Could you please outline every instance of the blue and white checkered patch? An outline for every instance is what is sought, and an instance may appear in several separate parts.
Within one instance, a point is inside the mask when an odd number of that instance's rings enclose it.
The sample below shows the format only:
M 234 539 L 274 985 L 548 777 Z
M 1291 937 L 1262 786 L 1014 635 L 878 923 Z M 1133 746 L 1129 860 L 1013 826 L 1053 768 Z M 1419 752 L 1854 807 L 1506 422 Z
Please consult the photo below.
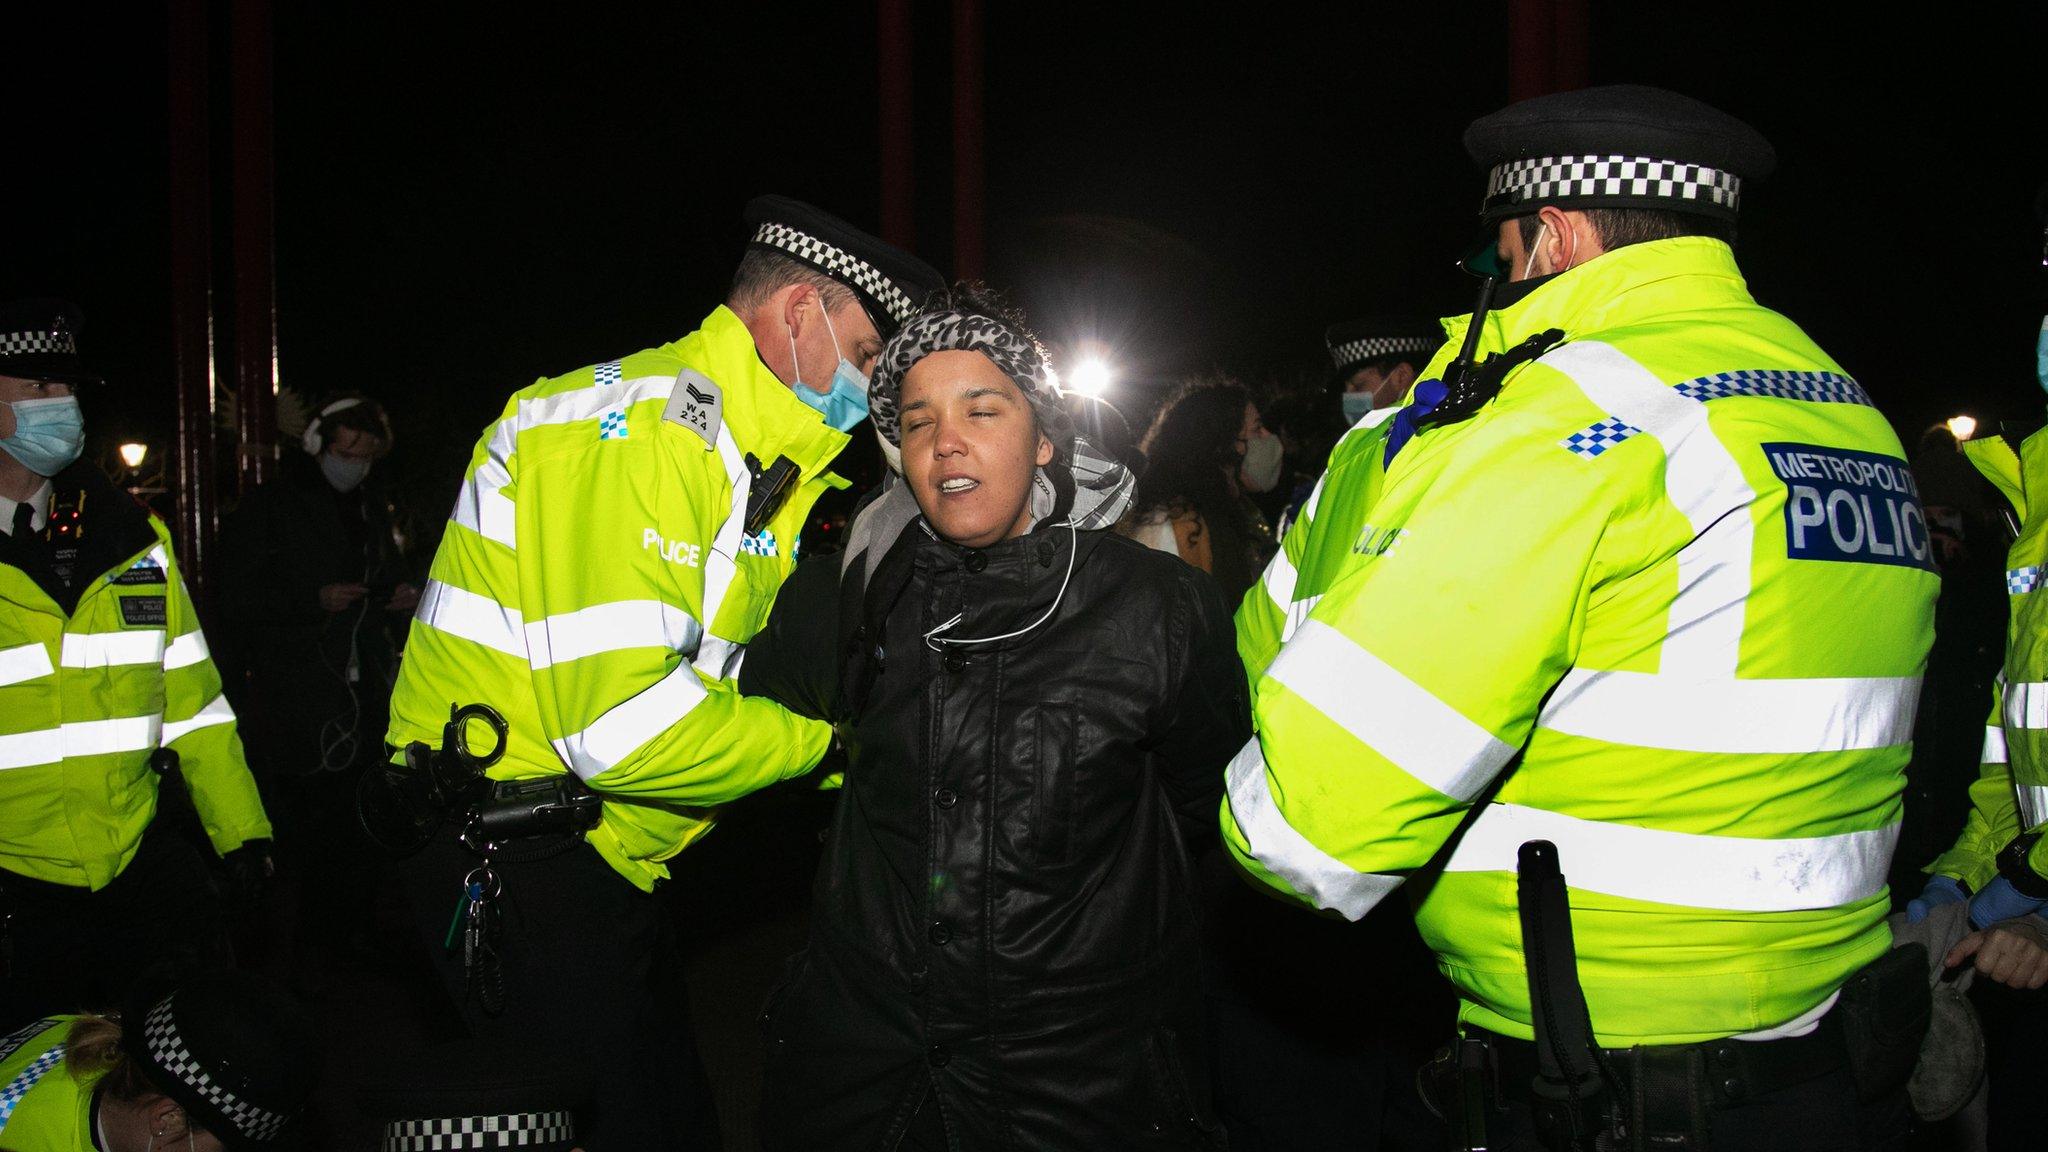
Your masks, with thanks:
M 603 413 L 600 419 L 600 440 L 606 440 L 627 438 L 629 434 L 626 412 L 620 410 Z
M 1595 459 L 1610 448 L 1638 434 L 1640 430 L 1616 418 L 1610 417 L 1571 435 L 1560 442 L 1560 446 L 1586 459 Z
M 597 365 L 594 369 L 594 377 L 596 385 L 603 386 L 620 383 L 622 376 L 622 361 L 613 361 Z
M 2013 595 L 2025 594 L 2034 590 L 2040 586 L 2044 567 L 2037 565 L 2008 570 L 2006 574 L 2008 592 Z
M 1762 396 L 1816 402 L 1849 403 L 1872 407 L 1871 399 L 1853 378 L 1830 372 L 1778 370 L 1744 370 L 1708 376 L 1679 383 L 1674 388 L 1679 394 L 1703 402 L 1734 396 Z
M 740 553 L 744 555 L 776 556 L 777 541 L 770 530 L 764 528 L 757 533 L 743 538 L 740 545 Z
M 66 1046 L 58 1044 L 40 1055 L 4 1086 L 0 1088 L 0 1128 L 4 1128 L 23 1097 L 53 1068 L 62 1061 Z

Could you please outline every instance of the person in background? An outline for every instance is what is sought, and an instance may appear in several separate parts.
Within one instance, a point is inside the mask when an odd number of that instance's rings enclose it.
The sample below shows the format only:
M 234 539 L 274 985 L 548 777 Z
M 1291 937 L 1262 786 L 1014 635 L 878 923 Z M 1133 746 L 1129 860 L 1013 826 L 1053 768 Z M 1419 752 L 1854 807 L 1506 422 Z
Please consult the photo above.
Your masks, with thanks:
M 220 611 L 228 632 L 229 695 L 238 706 L 252 767 L 283 836 L 284 889 L 292 898 L 281 931 L 294 945 L 290 968 L 301 991 L 319 991 L 333 953 L 361 934 L 369 917 L 373 853 L 356 820 L 354 798 L 361 771 L 382 760 L 391 688 L 397 674 L 399 640 L 419 599 L 414 575 L 394 530 L 391 504 L 375 477 L 375 463 L 391 451 L 394 437 L 383 405 L 361 394 L 344 394 L 321 404 L 294 449 L 286 451 L 275 476 L 246 496 L 226 520 L 220 547 Z
M 0 1147 L 19 1152 L 218 1152 L 250 1152 L 279 1145 L 294 1136 L 319 1079 L 322 1045 L 297 1003 L 272 982 L 245 972 L 220 972 L 167 983 L 144 981 L 116 1015 L 61 1015 L 36 1022 L 0 1039 Z
M 1961 443 L 1962 452 L 2009 506 L 2017 531 L 2004 557 L 2005 642 L 1984 730 L 1978 778 L 1968 788 L 1970 803 L 1961 831 L 1947 851 L 1926 865 L 1927 879 L 1905 914 L 1916 923 L 1940 906 L 1968 901 L 1968 933 L 1944 958 L 1951 969 L 1971 965 L 1981 976 L 1973 995 L 1983 1017 L 1988 1058 L 1990 1148 L 2031 1148 L 2038 1144 L 2036 1087 L 2041 1073 L 2038 1038 L 2048 1019 L 2048 1002 L 2035 994 L 2048 978 L 2048 845 L 2042 841 L 2048 826 L 2048 594 L 2041 589 L 2048 568 L 2048 430 L 2022 435 L 2003 433 L 1976 436 Z M 2037 333 L 2036 383 L 2048 392 L 2048 319 Z M 2043 186 L 2034 206 L 2044 254 L 2042 267 L 2048 270 L 2048 186 Z
M 223 858 L 230 879 L 246 896 L 269 877 L 271 830 L 165 525 L 81 458 L 86 429 L 76 389 L 100 384 L 78 355 L 79 313 L 63 301 L 32 300 L 0 305 L 0 902 L 5 904 L 7 978 L 0 982 L 0 1029 L 38 1016 L 116 1000 L 153 965 L 187 969 L 232 962 L 215 880 L 199 851 L 159 812 L 160 782 L 177 769 L 213 851 Z
M 1433 353 L 1445 342 L 1442 327 L 1417 318 L 1402 316 L 1375 316 L 1334 324 L 1326 330 L 1325 340 L 1334 368 L 1333 386 L 1339 395 L 1346 426 L 1354 425 L 1370 411 L 1399 407 Z
M 750 650 L 741 685 L 835 721 L 849 754 L 846 782 L 816 885 L 809 945 L 767 1007 L 766 1142 L 771 1149 L 1220 1147 L 1209 1099 L 1191 857 L 1208 841 L 1224 753 L 1248 731 L 1244 686 L 1224 608 L 1211 581 L 1112 532 L 1133 487 L 1128 471 L 1075 434 L 1040 346 L 1019 320 L 970 291 L 959 290 L 898 332 L 883 351 L 872 388 L 875 429 L 897 449 L 904 476 L 867 507 L 863 519 L 898 526 L 871 565 L 847 559 L 837 598 L 803 595 L 805 573 L 793 577 Z
M 1139 446 L 1147 461 L 1139 480 L 1136 505 L 1119 530 L 1149 547 L 1174 554 L 1217 579 L 1226 604 L 1233 608 L 1256 579 L 1273 547 L 1273 533 L 1245 493 L 1269 491 L 1278 483 L 1282 452 L 1280 441 L 1264 426 L 1248 389 L 1226 377 L 1206 377 L 1188 381 L 1166 401 Z

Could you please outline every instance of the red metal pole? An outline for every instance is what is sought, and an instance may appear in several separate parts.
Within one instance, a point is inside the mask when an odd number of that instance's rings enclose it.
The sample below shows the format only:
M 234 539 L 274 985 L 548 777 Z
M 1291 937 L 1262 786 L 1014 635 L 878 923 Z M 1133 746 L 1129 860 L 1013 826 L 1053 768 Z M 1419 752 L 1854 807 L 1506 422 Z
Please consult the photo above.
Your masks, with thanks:
M 962 279 L 976 279 L 982 275 L 984 252 L 984 151 L 982 14 L 979 0 L 953 0 L 953 169 L 954 217 L 953 272 Z
M 915 245 L 914 152 L 914 115 L 912 77 L 913 36 L 910 15 L 910 0 L 877 0 L 879 107 L 879 141 L 881 176 L 881 235 L 890 243 L 909 249 Z
M 1588 65 L 1590 32 L 1586 0 L 1511 0 L 1509 11 L 1509 84 L 1511 101 L 1584 87 L 1590 78 Z
M 208 19 L 204 0 L 171 0 L 169 7 L 169 124 L 173 375 L 177 396 L 175 531 L 180 562 L 188 585 L 203 601 L 208 582 L 208 556 L 214 525 L 213 444 L 213 307 L 210 256 L 211 251 L 208 107 Z
M 1557 91 L 1572 91 L 1589 85 L 1590 27 L 1587 0 L 1554 0 L 1555 8 L 1553 58 L 1553 81 Z
M 275 407 L 277 372 L 274 267 L 272 16 L 268 0 L 251 0 L 230 4 L 232 146 L 232 238 L 235 323 L 234 371 L 238 441 L 237 471 L 240 491 L 245 494 L 275 473 L 277 441 Z

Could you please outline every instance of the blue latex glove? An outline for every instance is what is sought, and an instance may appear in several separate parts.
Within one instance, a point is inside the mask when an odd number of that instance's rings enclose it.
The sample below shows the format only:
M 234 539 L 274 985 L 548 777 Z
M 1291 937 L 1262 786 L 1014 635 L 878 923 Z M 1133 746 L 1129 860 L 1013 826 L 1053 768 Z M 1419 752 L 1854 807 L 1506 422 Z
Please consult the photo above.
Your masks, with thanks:
M 1908 902 L 1906 913 L 1907 924 L 1918 923 L 1935 907 L 1965 900 L 1969 898 L 1960 881 L 1946 875 L 1934 874 L 1929 877 L 1920 895 Z
M 2022 895 L 2005 877 L 2001 876 L 1994 879 L 1972 898 L 1970 904 L 1970 920 L 1977 929 L 1985 929 L 1997 923 L 2032 913 L 2043 907 L 2048 901 Z

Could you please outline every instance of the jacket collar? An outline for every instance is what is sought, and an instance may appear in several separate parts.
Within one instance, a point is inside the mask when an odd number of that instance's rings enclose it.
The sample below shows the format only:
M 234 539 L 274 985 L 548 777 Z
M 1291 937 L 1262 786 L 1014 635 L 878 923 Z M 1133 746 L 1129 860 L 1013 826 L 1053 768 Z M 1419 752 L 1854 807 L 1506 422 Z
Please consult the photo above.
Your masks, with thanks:
M 1563 330 L 1567 341 L 1624 326 L 1642 317 L 1671 315 L 1672 311 L 1722 303 L 1754 303 L 1729 246 L 1720 240 L 1704 237 L 1682 237 L 1624 246 L 1546 280 L 1518 300 L 1489 312 L 1479 345 L 1481 353 L 1503 351 L 1548 328 Z M 1442 323 L 1452 346 L 1461 342 L 1471 319 L 1469 314 L 1445 319 Z
M 761 360 L 751 333 L 736 314 L 722 304 L 707 317 L 697 331 L 664 348 L 715 381 L 723 391 L 723 423 L 743 451 L 752 453 L 763 466 L 772 463 L 777 456 L 788 456 L 806 480 L 816 475 L 851 441 L 849 436 L 825 425 L 817 412 L 803 403 Z

